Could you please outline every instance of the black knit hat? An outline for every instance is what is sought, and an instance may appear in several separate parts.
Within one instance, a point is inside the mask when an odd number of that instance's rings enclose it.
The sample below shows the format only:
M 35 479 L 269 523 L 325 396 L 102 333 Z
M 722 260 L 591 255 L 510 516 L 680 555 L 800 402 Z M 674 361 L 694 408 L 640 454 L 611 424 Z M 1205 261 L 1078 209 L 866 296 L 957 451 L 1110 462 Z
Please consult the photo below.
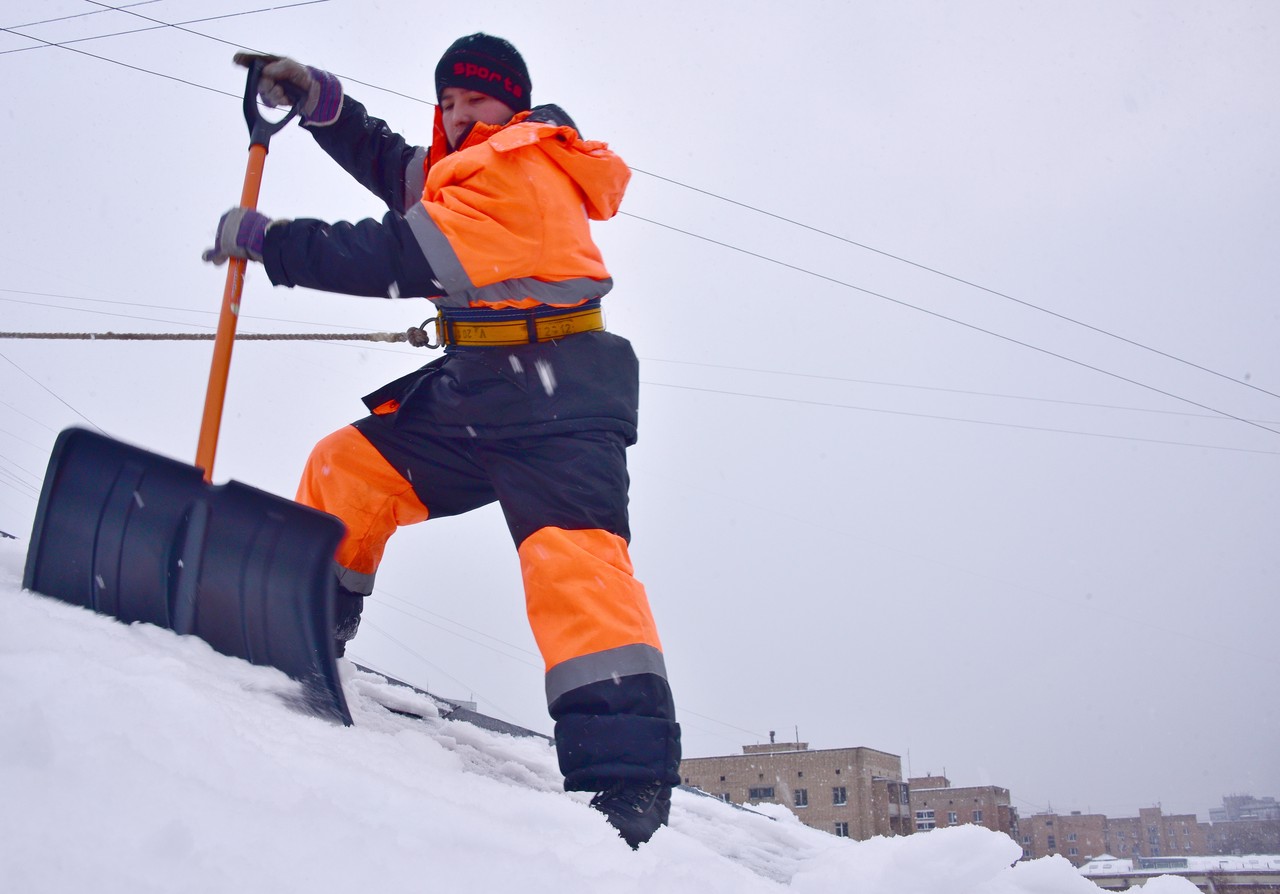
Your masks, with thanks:
M 518 112 L 530 109 L 531 81 L 524 61 L 516 48 L 504 39 L 481 33 L 476 33 L 459 39 L 452 44 L 440 59 L 435 71 L 436 91 L 438 101 L 445 88 L 458 87 L 483 93 L 498 99 Z

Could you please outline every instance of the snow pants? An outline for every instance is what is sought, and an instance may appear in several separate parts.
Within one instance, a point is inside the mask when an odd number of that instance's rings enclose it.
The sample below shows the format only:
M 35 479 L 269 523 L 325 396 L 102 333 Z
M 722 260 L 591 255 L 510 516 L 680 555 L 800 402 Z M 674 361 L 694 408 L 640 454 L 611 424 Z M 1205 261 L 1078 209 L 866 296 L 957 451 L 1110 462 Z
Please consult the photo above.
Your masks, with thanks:
M 547 701 L 567 790 L 598 791 L 622 779 L 679 784 L 679 730 L 659 639 L 643 585 L 634 577 L 628 551 L 626 437 L 617 431 L 574 431 L 505 438 L 469 438 L 417 432 L 394 421 L 394 415 L 371 415 L 323 439 L 308 458 L 297 501 L 339 517 L 348 529 L 335 557 L 340 583 L 355 594 L 370 594 L 386 542 L 397 527 L 465 512 L 498 500 L 518 552 L 529 621 L 545 662 Z

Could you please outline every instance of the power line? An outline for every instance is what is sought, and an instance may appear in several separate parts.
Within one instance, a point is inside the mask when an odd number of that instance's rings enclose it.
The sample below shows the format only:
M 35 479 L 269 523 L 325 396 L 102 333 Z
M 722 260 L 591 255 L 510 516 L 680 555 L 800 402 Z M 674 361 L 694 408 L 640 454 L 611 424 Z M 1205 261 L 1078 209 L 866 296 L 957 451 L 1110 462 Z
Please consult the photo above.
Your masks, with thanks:
M 961 320 L 792 264 L 684 229 L 626 212 L 619 212 L 624 215 L 723 247 L 799 272 L 807 274 L 938 318 L 1120 380 L 1273 434 L 1280 433 L 1275 429 L 1101 368 Z M 820 234 L 862 248 L 1037 310 L 1220 377 L 1267 394 L 1271 392 L 1138 343 L 1038 306 L 926 266 L 820 229 L 672 179 L 644 171 L 639 172 Z M 178 78 L 86 53 L 90 56 L 123 65 L 138 71 L 172 79 L 226 95 L 234 95 Z M 119 7 L 111 7 L 93 0 L 87 0 L 107 9 L 121 11 L 155 23 L 159 21 Z M 228 42 L 189 29 L 179 28 L 187 33 L 224 43 Z M 295 5 L 308 5 L 328 0 L 308 0 Z M 51 46 L 62 46 L 44 40 Z M 161 22 L 164 27 L 175 27 Z M 63 47 L 74 52 L 81 51 Z
M 1200 413 L 1144 407 L 1115 405 L 1013 394 L 959 389 L 782 370 L 644 357 L 643 362 L 689 366 L 783 377 L 799 378 L 923 391 L 1119 411 L 1203 419 L 1231 419 L 1218 413 Z M 81 340 L 210 340 L 213 335 L 187 333 L 165 334 L 141 333 L 58 333 L 0 332 L 0 338 L 70 339 Z M 237 337 L 249 340 L 269 340 L 275 336 L 285 340 L 357 340 L 405 342 L 400 333 L 376 333 L 371 330 L 366 333 L 317 333 L 286 335 L 237 333 Z M 90 298 L 83 296 L 0 288 L 1 292 L 115 305 L 143 307 L 209 315 L 214 315 L 212 311 L 113 299 Z M 306 325 L 308 321 L 258 316 L 241 316 L 242 321 L 251 320 Z M 90 310 L 85 312 L 128 319 L 148 320 L 155 322 L 175 322 L 103 311 Z M 7 301 L 41 307 L 74 310 L 64 306 L 0 297 L 0 301 Z
M 105 434 L 104 430 L 81 412 L 66 401 L 34 377 L 29 374 L 20 366 L 2 353 L 0 353 L 0 359 L 8 363 L 46 392 L 56 400 L 68 408 L 80 418 L 97 430 Z
M 1217 414 L 1195 413 L 1185 411 L 1098 403 L 1024 395 L 950 388 L 800 372 L 789 370 L 768 369 L 701 362 L 642 357 L 642 362 L 670 364 L 783 377 L 803 378 L 824 381 L 923 391 L 966 396 L 982 397 L 1096 409 L 1175 416 L 1198 419 L 1213 419 L 1226 421 L 1226 417 Z M 1280 425 L 1280 421 L 1274 422 L 1262 420 L 1266 424 Z
M 621 210 L 618 215 L 623 215 L 753 257 L 778 266 L 814 277 L 836 285 L 863 293 L 889 302 L 1002 340 L 1145 389 L 1270 433 L 1280 435 L 1279 431 L 1230 413 L 1105 369 L 994 331 L 911 303 L 861 286 L 716 239 Z
M 55 23 L 80 18 L 85 18 L 99 15 L 108 10 L 100 9 L 76 13 L 12 26 L 8 28 L 23 28 Z M 139 0 L 139 2 L 124 4 L 115 9 L 122 11 L 131 7 L 149 5 L 160 2 L 165 0 Z
M 999 427 L 1058 434 L 1065 434 L 1134 442 L 1265 455 L 1280 455 L 1280 451 L 1273 451 L 1186 442 L 1028 425 L 888 409 L 796 398 L 781 397 L 691 386 L 646 382 L 645 385 L 726 396 L 742 397 L 811 406 L 852 410 L 898 416 Z
M 41 45 L 16 48 L 0 51 L 0 55 L 46 49 L 52 47 L 70 49 L 69 45 L 171 28 L 229 46 L 242 48 L 239 44 L 193 30 L 184 26 L 228 19 L 327 2 L 331 0 L 304 0 L 294 3 L 205 17 L 174 23 L 169 23 L 133 12 L 128 7 L 147 4 L 141 3 L 113 6 L 89 0 L 83 0 L 103 8 L 94 11 L 22 25 L 4 27 L 0 29 L 29 40 L 40 41 Z M 104 12 L 121 12 L 153 23 L 152 26 L 105 33 L 63 41 L 47 41 L 34 36 L 19 33 L 16 29 L 63 21 L 67 19 L 100 14 Z
M 638 168 L 632 167 L 633 171 L 788 224 L 882 256 L 965 286 L 1017 304 L 1165 358 L 1270 396 L 1280 398 L 1279 394 L 1134 340 L 975 282 L 832 232 L 702 188 Z
M 791 225 L 880 255 L 916 268 L 1051 316 L 1055 318 L 1122 342 L 1200 371 L 1270 396 L 1280 398 L 1279 394 L 1134 340 L 986 286 L 832 232 L 681 181 L 638 168 L 632 168 L 636 172 Z M 788 268 L 820 277 L 923 312 L 930 313 L 940 318 L 1011 342 L 1122 380 L 1186 402 L 1221 416 L 1266 430 L 1276 434 L 1280 432 L 1239 417 L 1144 384 L 1044 349 L 1036 348 L 1028 343 L 998 334 L 990 330 L 964 323 L 956 319 L 928 311 L 883 295 L 826 277 L 809 270 L 792 265 L 675 227 L 632 215 L 627 215 L 677 232 L 737 250 Z M 232 46 L 239 45 L 190 29 L 151 18 L 132 11 L 123 6 L 116 7 L 94 0 L 85 0 L 108 11 L 119 11 L 157 24 L 162 27 L 173 27 L 190 34 Z M 435 104 L 414 96 L 352 79 L 346 78 L 356 83 L 426 104 Z M 306 0 L 302 2 L 269 9 L 280 9 L 325 2 L 329 0 Z M 213 18 L 223 18 L 249 14 L 245 12 Z M 194 84 L 210 91 L 215 89 Z M 171 76 L 150 72 L 162 77 Z M 258 12 L 270 10 L 255 10 L 249 12 Z

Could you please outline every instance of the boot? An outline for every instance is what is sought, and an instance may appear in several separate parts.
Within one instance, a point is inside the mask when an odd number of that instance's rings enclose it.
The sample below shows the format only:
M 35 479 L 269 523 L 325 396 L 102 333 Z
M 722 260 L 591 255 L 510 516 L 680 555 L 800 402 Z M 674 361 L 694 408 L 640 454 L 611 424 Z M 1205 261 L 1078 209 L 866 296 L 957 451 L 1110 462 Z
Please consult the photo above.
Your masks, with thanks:
M 334 632 L 336 657 L 342 657 L 345 653 L 345 644 L 355 637 L 358 630 L 365 597 L 338 585 L 335 600 L 335 619 Z
M 634 849 L 638 849 L 639 845 L 648 841 L 660 826 L 668 824 L 672 786 L 656 781 L 643 782 L 631 780 L 623 780 L 593 796 L 590 806 L 604 813 L 609 823 L 617 829 L 621 837 Z

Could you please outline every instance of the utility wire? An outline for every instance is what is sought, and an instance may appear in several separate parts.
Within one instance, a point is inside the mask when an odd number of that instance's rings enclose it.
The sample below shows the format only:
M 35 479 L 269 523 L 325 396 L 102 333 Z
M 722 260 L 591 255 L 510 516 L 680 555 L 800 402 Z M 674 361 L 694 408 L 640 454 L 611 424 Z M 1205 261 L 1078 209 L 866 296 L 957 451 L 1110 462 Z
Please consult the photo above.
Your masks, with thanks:
M 30 374 L 20 366 L 2 353 L 0 353 L 0 359 L 8 363 L 63 405 L 72 411 L 76 415 L 97 430 L 105 434 L 104 430 L 81 412 L 66 401 Z
M 1164 351 L 1000 291 L 858 241 L 744 202 L 633 166 L 633 171 L 782 222 L 873 253 L 1039 312 L 1198 370 L 1273 397 L 1280 398 L 1279 394 Z
M 727 396 L 741 397 L 828 408 L 853 410 L 905 417 L 927 419 L 1059 434 L 1064 434 L 1165 445 L 1209 449 L 1274 456 L 1280 455 L 1280 451 L 1275 451 L 1204 444 L 1075 430 L 994 421 L 845 404 L 807 399 L 771 396 L 752 393 L 674 384 L 643 382 L 650 386 Z
M 1014 296 L 946 272 L 930 266 L 797 220 L 681 181 L 639 168 L 632 168 L 632 170 L 650 177 L 709 197 L 814 233 L 857 247 L 935 275 L 1048 315 L 1065 322 L 1075 325 L 1192 368 L 1205 373 L 1270 396 L 1280 398 L 1279 394 L 1161 350 Z M 155 23 L 161 27 L 172 27 L 190 34 L 239 48 L 240 45 L 191 29 L 152 18 L 130 10 L 125 6 L 111 6 L 98 0 L 85 0 L 107 11 L 119 11 Z M 819 274 L 748 251 L 670 226 L 671 230 L 729 247 L 792 269 L 818 276 Z M 1097 368 L 1048 351 L 1042 351 L 1050 355 L 1123 380 L 1147 389 L 1151 387 Z M 434 105 L 428 101 L 414 96 L 342 76 L 353 82 L 425 104 Z M 1221 416 L 1255 426 L 1276 434 L 1280 432 L 1221 411 L 1190 401 L 1186 401 Z M 989 330 L 967 324 L 960 323 L 978 331 L 1002 338 L 1025 347 L 1031 347 L 1035 350 L 1043 350 L 1017 340 L 999 335 Z M 306 0 L 302 2 L 268 9 L 279 9 L 325 2 L 329 0 Z M 893 301 L 886 296 L 860 288 L 867 294 Z M 939 314 L 932 314 L 942 319 L 958 323 L 961 321 Z M 247 11 L 213 18 L 224 18 L 249 14 Z M 1159 393 L 1181 400 L 1187 400 L 1153 388 Z M 922 309 L 900 301 L 898 303 L 917 310 Z M 191 24 L 210 20 L 204 19 L 182 24 Z M 660 226 L 669 226 L 655 221 L 647 221 Z M 839 283 L 848 287 L 859 288 L 846 283 Z M 195 84 L 211 91 L 215 89 Z M 647 220 L 634 215 L 628 215 L 641 220 Z M 150 72 L 162 77 L 171 76 Z M 52 46 L 64 45 L 45 42 Z M 250 12 L 270 11 L 268 10 L 255 10 Z M 225 91 L 215 90 L 214 92 L 226 93 Z M 840 282 L 832 278 L 831 282 Z
M 79 18 L 85 18 L 99 15 L 108 10 L 99 9 L 66 15 L 7 27 L 12 28 L 23 28 L 56 23 Z M 129 8 L 138 6 L 151 5 L 165 0 L 139 0 L 139 2 L 124 4 L 117 8 L 118 12 Z
M 642 357 L 643 362 L 697 367 L 781 377 L 802 378 L 826 381 L 951 394 L 1149 414 L 1234 421 L 1218 413 L 1192 413 L 1188 411 L 1096 403 L 995 392 L 987 392 L 801 372 L 659 358 Z M 101 333 L 15 333 L 0 333 L 0 338 L 58 338 L 100 340 L 115 338 L 197 340 L 196 336 L 186 332 L 173 335 Z M 114 305 L 141 307 L 209 315 L 214 315 L 213 311 L 128 301 L 0 288 L 0 292 Z M 371 331 L 348 336 L 316 334 L 307 336 L 316 340 L 362 339 L 367 335 L 370 341 L 404 342 L 401 333 L 375 333 Z M 259 316 L 241 316 L 242 321 L 249 320 L 307 325 L 307 321 Z M 171 322 L 104 311 L 89 310 L 85 312 L 121 318 Z M 70 310 L 74 308 L 0 297 L 0 300 Z M 265 340 L 266 336 L 253 335 L 249 340 Z M 1269 425 L 1280 425 L 1280 422 L 1263 421 Z M 209 335 L 198 338 L 203 340 L 214 337 Z
M 1230 413 L 1105 369 L 994 331 L 890 296 L 840 279 L 700 234 L 621 210 L 619 214 L 707 242 L 787 269 L 805 274 L 845 288 L 851 289 L 999 339 L 1116 379 L 1270 433 L 1280 435 L 1280 431 Z
M 1198 419 L 1212 419 L 1231 421 L 1217 414 L 1193 413 L 1188 411 L 1124 405 L 1107 404 L 997 392 L 990 392 L 922 385 L 801 372 L 789 370 L 769 369 L 692 361 L 685 361 L 646 357 L 641 357 L 642 362 L 687 366 L 781 377 L 802 378 L 823 381 L 891 388 L 906 389 L 957 395 L 1051 404 L 1076 407 L 1184 417 Z M 1280 421 L 1261 420 L 1265 425 L 1280 425 Z
M 199 18 L 176 23 L 169 23 L 133 12 L 128 7 L 142 4 L 131 4 L 124 6 L 112 6 L 90 0 L 83 0 L 103 8 L 90 12 L 22 25 L 0 27 L 4 31 L 29 40 L 40 41 L 42 45 L 22 47 L 0 51 L 0 55 L 46 49 L 50 47 L 70 49 L 69 45 L 171 28 L 229 46 L 241 48 L 239 44 L 196 31 L 184 26 L 228 19 L 327 2 L 331 0 L 304 0 L 294 3 Z M 63 41 L 54 42 L 30 35 L 18 33 L 17 29 L 61 21 L 65 19 L 114 12 L 121 12 L 151 22 L 152 26 L 105 33 Z

